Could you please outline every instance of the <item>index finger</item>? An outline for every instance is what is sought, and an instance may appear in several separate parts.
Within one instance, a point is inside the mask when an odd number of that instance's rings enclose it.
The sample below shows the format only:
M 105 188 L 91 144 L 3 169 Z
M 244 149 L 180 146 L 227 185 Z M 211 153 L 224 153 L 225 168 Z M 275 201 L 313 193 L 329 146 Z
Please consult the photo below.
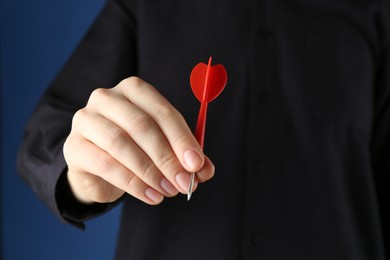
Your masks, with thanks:
M 152 86 L 141 79 L 136 77 L 131 77 L 124 80 L 118 85 L 118 90 L 122 92 L 125 97 L 132 103 L 141 109 L 151 117 L 157 124 L 167 139 L 175 154 L 184 168 L 190 172 L 194 172 L 198 171 L 203 167 L 205 159 L 202 149 L 192 133 L 183 117 L 158 91 Z

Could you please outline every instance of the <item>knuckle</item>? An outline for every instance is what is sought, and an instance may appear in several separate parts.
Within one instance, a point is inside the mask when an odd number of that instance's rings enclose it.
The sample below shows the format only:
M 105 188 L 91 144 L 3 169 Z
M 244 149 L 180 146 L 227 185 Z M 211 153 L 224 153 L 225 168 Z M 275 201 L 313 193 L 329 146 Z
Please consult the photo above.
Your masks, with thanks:
M 156 106 L 155 110 L 156 116 L 157 118 L 161 118 L 163 120 L 177 120 L 181 117 L 178 115 L 180 115 L 178 111 L 172 107 L 166 104 L 160 104 Z
M 127 133 L 125 133 L 125 131 L 120 128 L 116 127 L 111 127 L 106 134 L 105 139 L 106 145 L 109 151 L 110 150 L 123 150 L 121 149 L 125 146 L 127 138 Z
M 172 142 L 172 146 L 175 147 L 180 147 L 185 145 L 186 144 L 191 143 L 191 139 L 194 138 L 193 135 L 181 134 L 183 135 L 178 135 Z
M 154 123 L 152 119 L 148 116 L 145 114 L 142 114 L 135 116 L 131 119 L 130 123 L 130 127 L 132 131 L 140 133 L 144 133 L 149 131 L 154 125 Z
M 132 76 L 122 81 L 123 83 L 131 85 L 140 85 L 144 83 L 144 81 L 140 78 L 136 76 Z
M 104 174 L 110 171 L 115 165 L 115 161 L 112 157 L 107 154 L 102 154 L 98 156 L 97 157 L 95 161 L 97 163 L 95 164 L 97 169 L 98 173 L 103 174 Z
M 187 143 L 193 143 L 194 137 L 185 120 L 181 113 L 171 106 L 166 104 L 161 104 L 156 106 L 155 113 L 156 117 L 160 121 L 170 126 L 171 129 L 175 130 L 171 132 L 176 134 L 171 135 L 171 144 L 174 146 Z
M 140 178 L 144 180 L 145 182 L 150 183 L 151 183 L 153 179 L 157 176 L 156 171 L 156 166 L 152 163 L 154 162 L 147 162 L 149 163 L 145 163 L 140 173 Z
M 70 144 L 71 140 L 69 136 L 68 136 L 65 141 L 63 146 L 63 150 L 64 158 L 68 165 L 69 165 L 70 160 L 72 152 L 71 151 Z
M 138 77 L 134 76 L 132 76 L 121 81 L 118 85 L 119 88 L 121 88 L 124 95 L 130 99 L 145 95 L 147 93 L 154 92 L 158 93 L 156 89 L 151 85 L 142 79 Z
M 66 139 L 63 146 L 63 152 L 64 158 L 68 166 L 68 168 L 70 167 L 74 167 L 77 165 L 78 165 L 77 149 L 79 149 L 80 143 L 77 137 L 75 137 L 71 135 L 69 135 Z
M 172 168 L 172 165 L 176 163 L 176 156 L 171 152 L 167 152 L 169 153 L 166 153 L 157 160 L 156 164 L 158 168 L 163 170 L 164 169 L 168 169 Z
M 77 111 L 76 112 L 73 117 L 72 121 L 72 125 L 73 127 L 79 125 L 84 119 L 86 115 L 86 113 L 85 109 L 81 109 Z
M 110 96 L 110 92 L 109 89 L 102 88 L 98 88 L 94 90 L 93 91 L 90 96 L 88 103 L 89 105 L 92 104 L 99 103 L 103 100 Z
M 144 82 L 141 78 L 134 76 L 132 76 L 128 78 L 122 80 L 118 85 L 119 88 L 124 88 L 128 90 L 131 89 L 131 90 L 136 89 L 140 87 L 144 84 Z
M 138 182 L 138 178 L 134 175 L 129 175 L 126 183 L 125 188 L 128 193 L 134 195 L 132 196 L 137 196 L 138 192 L 139 193 L 138 189 L 139 187 Z

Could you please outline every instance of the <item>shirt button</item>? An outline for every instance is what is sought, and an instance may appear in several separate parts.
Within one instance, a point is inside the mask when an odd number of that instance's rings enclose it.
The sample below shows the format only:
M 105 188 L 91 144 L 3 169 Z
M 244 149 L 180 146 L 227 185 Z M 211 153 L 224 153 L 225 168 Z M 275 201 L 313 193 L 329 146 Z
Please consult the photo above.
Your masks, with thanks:
M 264 235 L 258 232 L 256 232 L 252 234 L 251 239 L 251 244 L 256 247 L 261 245 L 265 242 L 265 238 Z

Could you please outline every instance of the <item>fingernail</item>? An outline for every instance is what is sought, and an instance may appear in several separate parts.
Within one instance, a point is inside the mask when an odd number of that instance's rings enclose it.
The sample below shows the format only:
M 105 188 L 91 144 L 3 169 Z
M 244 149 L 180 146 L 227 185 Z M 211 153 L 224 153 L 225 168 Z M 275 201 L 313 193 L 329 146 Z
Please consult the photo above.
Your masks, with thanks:
M 198 170 L 202 163 L 202 161 L 200 155 L 193 149 L 189 149 L 185 151 L 183 157 L 184 155 L 184 161 L 187 166 L 189 171 L 194 171 Z
M 151 200 L 156 203 L 158 203 L 162 201 L 164 197 L 160 193 L 155 190 L 151 188 L 147 188 L 145 191 L 145 195 Z
M 172 185 L 170 181 L 169 181 L 165 178 L 163 178 L 160 183 L 160 185 L 168 194 L 172 195 L 176 195 L 178 192 L 178 190 Z
M 188 173 L 177 173 L 175 177 L 177 183 L 185 193 L 187 193 L 189 188 L 190 176 Z

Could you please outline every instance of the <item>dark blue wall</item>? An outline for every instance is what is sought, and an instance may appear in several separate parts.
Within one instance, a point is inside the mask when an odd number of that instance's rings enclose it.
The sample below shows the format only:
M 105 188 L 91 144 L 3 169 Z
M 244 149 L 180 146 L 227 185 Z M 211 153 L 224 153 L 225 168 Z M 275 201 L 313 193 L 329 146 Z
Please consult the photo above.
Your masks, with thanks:
M 23 127 L 43 89 L 48 85 L 72 51 L 103 5 L 104 0 L 70 0 L 64 1 L 42 0 L 0 0 L 1 22 L 1 118 L 2 122 L 1 141 L 1 160 L 2 240 L 1 259 L 9 260 L 20 259 L 112 259 L 115 245 L 118 225 L 119 208 L 100 218 L 87 223 L 86 233 L 58 221 L 41 202 L 37 199 L 24 182 L 18 177 L 15 166 L 17 149 L 21 141 Z

